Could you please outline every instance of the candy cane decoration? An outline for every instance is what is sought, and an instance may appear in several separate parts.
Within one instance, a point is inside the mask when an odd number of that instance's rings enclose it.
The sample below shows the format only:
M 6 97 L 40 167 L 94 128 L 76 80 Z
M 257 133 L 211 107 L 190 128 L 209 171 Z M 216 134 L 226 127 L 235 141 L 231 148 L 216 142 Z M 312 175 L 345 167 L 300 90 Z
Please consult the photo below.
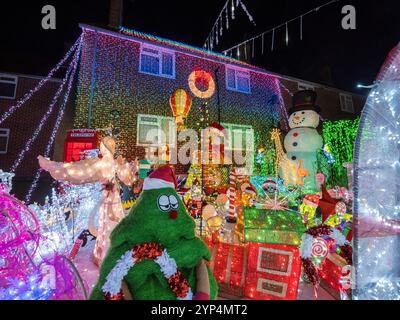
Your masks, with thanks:
M 236 179 L 235 168 L 230 171 L 229 181 L 230 179 L 229 198 L 229 208 L 227 220 L 229 222 L 236 222 L 235 202 L 236 198 Z
M 69 253 L 69 257 L 72 261 L 75 258 L 83 242 L 84 241 L 78 238 L 75 242 L 72 249 L 71 250 L 70 255 Z

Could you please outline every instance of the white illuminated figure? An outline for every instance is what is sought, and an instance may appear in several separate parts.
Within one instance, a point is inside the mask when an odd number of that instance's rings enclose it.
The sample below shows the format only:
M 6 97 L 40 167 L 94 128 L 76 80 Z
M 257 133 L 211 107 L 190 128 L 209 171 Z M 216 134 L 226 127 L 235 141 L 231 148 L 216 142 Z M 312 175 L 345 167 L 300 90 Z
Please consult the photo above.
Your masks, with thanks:
M 99 211 L 99 223 L 95 248 L 94 253 L 94 260 L 96 264 L 100 265 L 106 254 L 109 247 L 109 238 L 110 234 L 114 228 L 125 215 L 123 209 L 117 181 L 117 178 L 125 184 L 130 185 L 134 182 L 137 165 L 134 163 L 128 163 L 120 156 L 116 159 L 113 158 L 116 150 L 116 141 L 111 137 L 106 137 L 101 141 L 100 150 L 102 157 L 87 159 L 72 163 L 63 163 L 50 161 L 41 156 L 38 157 L 41 168 L 49 172 L 54 179 L 78 185 L 99 182 L 103 185 L 103 197 Z
M 316 176 L 317 170 L 317 151 L 323 147 L 323 139 L 316 129 L 320 122 L 319 107 L 315 105 L 317 96 L 315 92 L 311 90 L 303 90 L 294 94 L 293 99 L 293 107 L 290 111 L 289 123 L 290 131 L 286 136 L 284 141 L 284 145 L 287 152 L 287 158 L 292 161 L 295 167 L 307 173 L 304 180 L 304 184 L 309 190 L 317 190 Z
M 355 149 L 353 182 L 354 190 L 354 245 L 355 287 L 353 291 L 353 298 L 359 300 L 400 300 L 400 175 L 400 44 L 389 56 L 376 81 L 376 86 L 372 89 L 361 118 Z

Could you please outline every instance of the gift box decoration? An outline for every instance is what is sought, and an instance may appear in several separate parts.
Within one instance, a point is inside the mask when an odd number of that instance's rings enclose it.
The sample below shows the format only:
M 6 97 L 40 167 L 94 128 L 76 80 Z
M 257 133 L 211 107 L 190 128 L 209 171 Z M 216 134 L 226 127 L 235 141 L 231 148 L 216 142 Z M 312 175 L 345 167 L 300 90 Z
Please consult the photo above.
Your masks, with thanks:
M 244 297 L 244 288 L 246 281 L 247 259 L 247 245 L 238 245 L 223 243 L 217 243 L 213 244 L 209 241 L 206 241 L 210 249 L 211 255 L 210 269 L 211 269 L 220 287 L 220 292 L 238 297 Z
M 343 277 L 345 277 L 348 272 L 348 268 L 346 267 L 348 264 L 344 258 L 335 253 L 333 253 L 328 255 L 324 262 L 322 264 L 319 270 L 319 274 L 325 285 L 327 285 L 332 289 L 339 294 L 343 287 L 342 283 Z
M 250 299 L 263 300 L 296 300 L 297 296 L 301 270 L 301 261 L 298 248 L 295 246 L 270 244 L 250 243 L 248 246 L 248 256 L 246 282 L 244 296 Z
M 302 221 L 302 219 L 298 214 L 288 211 L 277 211 L 252 208 L 244 208 L 244 218 L 245 222 L 244 227 L 245 242 L 265 243 L 270 244 L 284 244 L 296 246 L 300 246 L 301 242 L 302 236 L 306 229 Z

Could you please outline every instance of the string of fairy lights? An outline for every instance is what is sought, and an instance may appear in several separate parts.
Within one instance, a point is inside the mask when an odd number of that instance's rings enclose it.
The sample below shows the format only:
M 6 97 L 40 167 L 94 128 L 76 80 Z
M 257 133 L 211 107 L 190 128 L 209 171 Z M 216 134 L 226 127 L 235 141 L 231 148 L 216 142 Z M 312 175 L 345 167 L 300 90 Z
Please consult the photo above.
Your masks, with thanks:
M 235 21 L 235 11 L 240 5 L 242 9 L 246 14 L 250 22 L 254 25 L 256 25 L 253 17 L 242 0 L 227 0 L 221 11 L 204 43 L 203 47 L 209 50 L 213 50 L 214 46 L 219 44 L 219 37 L 222 37 L 224 29 L 224 19 L 225 21 L 225 29 L 228 30 L 229 28 L 230 19 Z
M 18 101 L 15 105 L 10 107 L 0 118 L 0 125 L 16 111 L 21 107 L 29 100 L 31 99 L 33 95 L 41 89 L 45 84 L 51 80 L 54 75 L 64 64 L 70 57 L 72 53 L 76 50 L 80 43 L 80 40 L 78 39 L 65 55 L 49 73 L 46 77 L 41 80 L 35 87 L 25 94 L 23 98 Z
M 332 0 L 324 4 L 314 8 L 298 16 L 288 20 L 255 36 L 237 44 L 223 51 L 223 54 L 232 57 L 236 55 L 237 60 L 241 58 L 241 47 L 245 56 L 245 60 L 247 60 L 249 53 L 247 47 L 249 43 L 251 46 L 251 56 L 254 57 L 255 51 L 255 41 L 261 41 L 261 54 L 265 54 L 266 44 L 265 38 L 269 34 L 271 34 L 270 52 L 274 51 L 276 47 L 276 32 L 278 29 L 285 28 L 285 42 L 287 47 L 289 44 L 289 24 L 299 20 L 300 36 L 300 40 L 303 40 L 303 21 L 304 17 L 317 12 L 326 7 L 338 2 L 339 0 Z
M 36 141 L 42 131 L 43 128 L 53 111 L 58 102 L 59 98 L 64 90 L 73 68 L 73 65 L 71 64 L 68 69 L 64 78 L 55 95 L 53 96 L 52 101 L 47 111 L 41 119 L 37 127 L 30 138 L 27 141 L 23 150 L 18 153 L 19 154 L 17 158 L 11 167 L 9 171 L 14 174 L 24 159 L 26 154 L 31 148 L 32 144 Z
M 72 67 L 72 72 L 65 78 L 68 78 L 68 84 L 66 92 L 61 106 L 53 129 L 43 157 L 47 158 L 49 157 L 58 131 L 63 118 L 68 100 L 71 92 L 73 81 L 75 77 L 79 62 L 83 39 L 81 35 L 78 40 L 78 45 L 75 52 L 73 59 L 71 63 Z M 25 202 L 28 203 L 31 201 L 32 193 L 36 188 L 42 172 L 41 167 L 37 172 L 35 176 L 31 186 L 25 198 Z

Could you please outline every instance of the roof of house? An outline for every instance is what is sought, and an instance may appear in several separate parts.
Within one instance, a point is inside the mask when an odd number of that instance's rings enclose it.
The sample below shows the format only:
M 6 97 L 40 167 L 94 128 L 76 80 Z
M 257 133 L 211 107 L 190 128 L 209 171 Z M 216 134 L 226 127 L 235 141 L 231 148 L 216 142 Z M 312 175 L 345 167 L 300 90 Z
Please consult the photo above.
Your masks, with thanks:
M 190 45 L 160 37 L 122 27 L 117 29 L 100 27 L 84 24 L 80 24 L 81 28 L 95 31 L 117 37 L 144 42 L 151 44 L 159 45 L 179 51 L 183 53 L 197 56 L 203 59 L 209 59 L 221 63 L 226 63 L 240 67 L 267 74 L 274 76 L 276 76 L 259 67 L 254 66 L 242 61 L 233 58 L 226 55 Z
M 125 28 L 121 26 L 118 29 L 106 27 L 101 27 L 84 24 L 78 24 L 82 29 L 86 29 L 109 35 L 111 36 L 138 42 L 163 46 L 183 53 L 189 55 L 195 56 L 200 58 L 231 65 L 243 68 L 280 79 L 304 83 L 309 84 L 315 87 L 324 88 L 334 91 L 351 94 L 351 95 L 364 96 L 360 94 L 343 90 L 327 85 L 300 79 L 295 77 L 278 74 L 233 58 L 226 55 L 172 40 Z

